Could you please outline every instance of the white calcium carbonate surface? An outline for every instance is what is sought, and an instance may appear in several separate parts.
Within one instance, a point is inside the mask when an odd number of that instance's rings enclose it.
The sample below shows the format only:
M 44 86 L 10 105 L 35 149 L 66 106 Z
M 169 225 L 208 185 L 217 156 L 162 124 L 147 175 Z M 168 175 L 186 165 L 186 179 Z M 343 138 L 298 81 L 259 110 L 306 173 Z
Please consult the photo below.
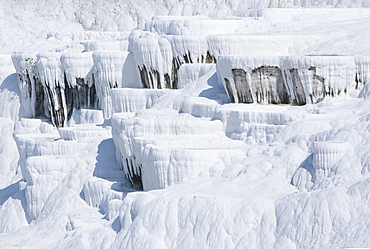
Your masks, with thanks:
M 0 0 L 0 169 L 0 248 L 278 248 L 370 248 L 370 77 L 370 34 L 370 4 L 368 0 L 348 1 L 315 0 L 181 1 L 172 0 L 156 1 L 89 1 L 85 0 L 19 1 Z

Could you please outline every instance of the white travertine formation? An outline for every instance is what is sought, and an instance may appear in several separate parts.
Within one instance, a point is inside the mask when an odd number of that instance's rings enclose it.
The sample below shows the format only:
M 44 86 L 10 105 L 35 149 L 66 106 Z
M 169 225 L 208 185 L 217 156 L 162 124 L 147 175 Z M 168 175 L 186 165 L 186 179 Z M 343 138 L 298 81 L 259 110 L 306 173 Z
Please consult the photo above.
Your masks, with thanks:
M 370 246 L 370 85 L 369 81 L 370 29 L 370 9 L 339 9 L 331 7 L 370 7 L 370 0 L 286 0 L 242 1 L 238 0 L 180 1 L 175 0 L 153 1 L 106 1 L 29 1 L 2 1 L 0 11 L 0 52 L 31 51 L 13 53 L 12 57 L 17 73 L 8 69 L 9 60 L 0 56 L 0 82 L 0 248 L 18 247 L 27 248 L 305 248 L 366 248 Z M 313 6 L 317 8 L 277 8 L 276 7 Z M 152 18 L 153 14 L 168 15 Z

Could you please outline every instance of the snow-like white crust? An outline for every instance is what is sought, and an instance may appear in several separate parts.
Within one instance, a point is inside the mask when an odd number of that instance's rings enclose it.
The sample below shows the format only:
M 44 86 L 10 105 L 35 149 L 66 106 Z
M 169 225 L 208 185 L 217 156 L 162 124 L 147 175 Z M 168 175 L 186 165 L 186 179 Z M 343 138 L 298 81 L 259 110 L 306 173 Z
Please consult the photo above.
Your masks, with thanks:
M 0 11 L 0 54 L 0 79 L 0 248 L 18 247 L 27 248 L 354 248 L 370 247 L 370 146 L 370 82 L 369 9 L 339 9 L 331 7 L 370 7 L 370 1 L 287 0 L 243 1 L 238 0 L 182 1 L 70 1 L 2 1 Z M 312 6 L 325 8 L 264 8 L 264 7 Z M 11 57 L 15 68 L 9 69 L 9 54 L 14 50 L 27 52 L 14 52 Z

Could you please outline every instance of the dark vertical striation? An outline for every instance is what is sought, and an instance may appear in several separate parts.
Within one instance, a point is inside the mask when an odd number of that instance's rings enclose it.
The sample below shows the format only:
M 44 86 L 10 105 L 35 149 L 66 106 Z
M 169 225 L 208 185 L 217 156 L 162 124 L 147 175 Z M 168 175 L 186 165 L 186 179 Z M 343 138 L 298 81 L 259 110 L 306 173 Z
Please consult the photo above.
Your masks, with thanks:
M 224 77 L 225 87 L 231 102 L 250 103 L 292 104 L 295 105 L 304 105 L 308 103 L 317 103 L 323 100 L 324 96 L 331 96 L 340 95 L 340 91 L 334 92 L 333 88 L 329 86 L 325 87 L 325 78 L 317 74 L 315 66 L 307 69 L 308 74 L 304 76 L 301 76 L 296 68 L 282 70 L 276 66 L 262 66 L 251 70 L 248 74 L 244 69 L 236 68 L 231 69 L 233 80 Z M 310 81 L 310 88 L 305 89 L 302 80 Z
M 138 168 L 133 162 L 132 159 L 128 158 L 125 159 L 127 171 L 126 177 L 136 189 L 141 190 L 143 190 L 142 177 L 141 171 L 142 167 L 141 163 Z M 134 172 L 137 170 L 138 170 L 138 172 Z
M 237 94 L 238 96 L 239 102 L 246 103 L 252 103 L 254 102 L 253 97 L 251 93 L 251 87 L 249 83 L 247 81 L 247 76 L 246 72 L 242 69 L 232 69 L 232 73 L 234 77 L 235 86 L 237 90 Z M 231 86 L 229 86 L 230 91 L 232 92 Z M 229 94 L 229 95 L 233 95 L 234 94 Z
M 232 103 L 233 102 L 235 103 L 234 93 L 233 92 L 232 87 L 229 80 L 226 78 L 224 78 L 226 86 L 226 90 L 229 97 Z
M 42 84 L 40 80 L 35 76 L 34 75 L 33 80 L 35 84 L 35 113 L 36 117 L 40 117 L 45 115 L 45 98 L 44 89 Z
M 294 95 L 292 96 L 290 96 L 292 100 L 292 104 L 299 105 L 305 105 L 307 102 L 303 87 L 301 80 L 299 76 L 298 71 L 297 69 L 290 69 L 289 71 L 291 78 L 292 83 L 293 85 L 293 89 L 291 89 Z
M 257 103 L 269 103 L 278 104 L 282 103 L 286 104 L 289 103 L 289 100 L 283 77 L 282 72 L 279 67 L 269 67 L 263 66 L 252 70 L 251 76 L 251 83 L 254 87 L 255 95 Z
M 315 67 L 311 67 L 308 69 L 310 73 L 310 77 L 312 78 L 312 92 L 310 93 L 311 103 L 316 103 L 322 101 L 323 98 L 327 95 L 334 95 L 330 93 L 330 90 L 328 91 L 325 90 L 325 79 L 322 77 L 316 74 L 316 69 Z
M 62 95 L 64 94 L 63 88 L 62 90 L 60 86 L 56 86 L 53 88 L 48 85 L 45 85 L 45 92 L 47 96 L 49 104 L 49 108 L 52 122 L 56 127 L 63 127 L 65 124 L 65 112 L 63 103 L 62 99 Z
M 76 78 L 76 86 L 72 87 L 69 87 L 65 76 L 65 97 L 66 101 L 67 119 L 68 121 L 71 117 L 74 109 L 80 110 L 82 108 L 93 108 L 94 106 L 94 101 L 96 97 L 96 96 L 91 97 L 91 89 L 94 89 L 93 93 L 94 91 L 95 93 L 95 86 L 89 87 L 86 83 L 85 85 L 85 80 L 82 78 Z
M 144 64 L 142 67 L 138 67 L 140 74 L 141 80 L 144 88 L 152 88 L 151 85 L 150 81 L 149 80 L 149 74 Z

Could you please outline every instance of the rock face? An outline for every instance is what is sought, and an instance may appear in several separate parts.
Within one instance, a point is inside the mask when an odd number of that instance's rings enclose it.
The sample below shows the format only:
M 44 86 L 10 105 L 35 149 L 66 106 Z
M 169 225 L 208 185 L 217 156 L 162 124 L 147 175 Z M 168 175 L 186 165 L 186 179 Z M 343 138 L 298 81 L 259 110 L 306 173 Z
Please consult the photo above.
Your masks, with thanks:
M 217 70 L 219 78 L 228 94 L 229 97 L 232 102 L 249 103 L 257 103 L 286 104 L 303 105 L 309 103 L 316 103 L 322 101 L 324 97 L 344 94 L 348 92 L 362 89 L 363 85 L 362 81 L 357 80 L 357 75 L 368 75 L 368 67 L 364 65 L 366 60 L 355 57 L 347 56 L 272 56 L 268 57 L 264 56 L 257 57 L 251 56 L 218 56 Z
M 251 77 L 251 83 L 255 85 L 255 96 L 256 102 L 266 102 L 275 104 L 282 103 L 287 103 L 288 101 L 287 90 L 285 86 L 281 70 L 277 67 L 260 67 L 252 70 Z
M 247 73 L 242 69 L 232 69 L 232 73 L 234 77 L 235 87 L 237 90 L 237 94 L 238 98 L 241 103 L 253 103 L 255 102 L 260 103 L 283 104 L 295 104 L 302 105 L 306 104 L 305 96 L 303 90 L 300 78 L 296 69 L 291 69 L 287 72 L 284 72 L 285 78 L 283 77 L 283 73 L 281 69 L 277 67 L 262 66 L 252 70 L 249 80 L 247 80 Z M 232 87 L 229 80 L 225 78 L 225 87 L 229 94 L 231 101 L 235 103 L 235 99 L 232 93 Z M 292 94 L 290 96 L 284 79 L 290 76 L 290 80 L 293 86 Z
M 293 92 L 292 90 L 293 95 L 290 97 L 294 100 L 293 101 L 294 104 L 303 105 L 306 103 L 307 103 L 306 97 L 304 93 L 304 90 L 301 79 L 300 80 L 299 74 L 297 69 L 290 69 L 289 71 L 291 79 L 291 81 L 293 85 Z M 323 83 L 322 81 L 319 85 L 323 86 L 324 81 Z M 289 74 L 287 74 L 286 77 L 287 79 L 289 76 Z
M 247 79 L 247 73 L 242 69 L 232 69 L 232 73 L 233 75 L 239 101 L 243 103 L 252 103 L 256 102 L 261 103 L 265 102 L 274 104 L 283 103 L 287 104 L 289 102 L 287 90 L 285 86 L 283 77 L 282 72 L 278 67 L 267 67 L 263 66 L 252 70 L 249 82 Z M 227 80 L 227 84 L 226 89 L 231 90 L 230 81 Z

